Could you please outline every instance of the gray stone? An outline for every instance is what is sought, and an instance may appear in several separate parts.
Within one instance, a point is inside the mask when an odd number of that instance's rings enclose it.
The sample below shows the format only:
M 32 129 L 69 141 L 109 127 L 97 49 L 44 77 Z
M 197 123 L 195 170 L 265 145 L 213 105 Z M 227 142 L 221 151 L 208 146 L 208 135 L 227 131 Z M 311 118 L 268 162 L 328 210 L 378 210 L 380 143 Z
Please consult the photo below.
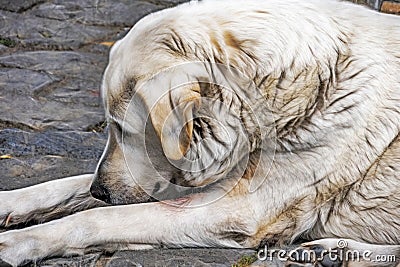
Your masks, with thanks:
M 67 103 L 72 99 L 65 95 L 65 103 L 58 101 L 49 101 L 43 98 L 37 99 L 21 95 L 22 96 L 17 96 L 13 95 L 1 100 L 0 111 L 2 114 L 0 120 L 0 125 L 7 128 L 11 127 L 31 130 L 42 131 L 48 129 L 61 130 L 59 129 L 68 130 L 76 129 L 85 131 L 89 130 L 95 125 L 105 120 L 102 110 L 97 103 L 93 106 L 76 103 Z M 60 100 L 63 100 L 62 95 Z
M 74 257 L 73 257 L 61 259 L 60 258 L 56 259 L 52 259 L 44 261 L 35 266 L 44 267 L 93 267 L 97 266 L 96 263 L 98 260 L 100 256 L 100 254 L 90 254 L 82 256 Z
M 384 0 L 347 0 L 358 4 L 359 4 L 367 5 L 368 6 L 376 10 L 379 10 L 383 1 Z
M 280 261 L 276 260 L 278 259 L 272 259 L 274 260 L 270 260 L 262 261 L 258 260 L 249 266 L 252 267 L 285 267 L 285 266 L 284 262 Z
M 42 4 L 29 13 L 42 18 L 61 20 L 68 20 L 72 22 L 84 25 L 109 26 L 132 26 L 143 16 L 162 8 L 163 6 L 141 1 L 115 1 L 93 0 L 89 1 L 61 0 L 56 0 L 51 2 Z
M 4 98 L 7 96 L 23 96 L 21 95 L 29 96 L 34 95 L 36 91 L 41 90 L 45 87 L 54 82 L 58 80 L 56 77 L 48 73 L 29 70 L 17 68 L 4 68 L 0 74 L 0 88 L 3 88 L 0 92 L 0 97 Z M 31 82 L 27 83 L 28 79 Z
M 43 2 L 43 0 L 4 0 L 0 1 L 0 9 L 17 12 L 17 13 L 21 13 Z
M 46 132 L 36 133 L 19 130 L 6 129 L 0 131 L 0 156 L 8 155 L 10 158 L 0 159 L 0 190 L 7 190 L 19 188 L 59 178 L 86 173 L 94 172 L 98 161 L 101 155 L 106 142 L 106 133 L 82 132 Z
M 117 32 L 122 30 L 109 27 L 104 27 L 81 24 L 69 21 L 64 21 L 60 22 L 53 19 L 40 18 L 29 14 L 24 14 L 23 19 L 21 19 L 21 15 L 11 12 L 0 10 L 0 36 L 5 36 L 15 41 L 19 46 L 28 47 L 33 47 L 45 49 L 72 49 L 111 39 L 115 34 Z
M 366 0 L 367 4 L 377 10 L 379 10 L 382 4 L 383 0 Z
M 102 73 L 106 65 L 106 56 L 101 57 L 92 53 L 65 51 L 35 51 L 18 53 L 0 57 L 1 70 L 0 75 L 0 114 L 0 125 L 6 123 L 17 125 L 23 125 L 25 129 L 42 130 L 50 128 L 54 129 L 87 130 L 92 126 L 104 120 L 104 113 L 101 103 L 99 91 Z
M 108 267 L 122 267 L 135 266 L 158 267 L 166 267 L 185 266 L 189 267 L 193 266 L 202 267 L 230 267 L 240 259 L 244 255 L 254 255 L 255 251 L 251 250 L 229 249 L 155 249 L 157 250 L 127 251 L 123 251 L 115 253 L 108 263 Z
M 32 52 L 18 52 L 8 55 L 0 57 L 0 64 L 5 67 L 10 68 L 15 67 L 20 68 L 24 68 L 39 71 L 47 71 L 56 74 L 63 75 L 74 75 L 73 78 L 77 78 L 86 79 L 88 74 L 94 77 L 92 79 L 97 83 L 102 74 L 102 72 L 106 65 L 107 58 L 107 54 L 100 56 L 96 54 L 83 52 L 65 51 L 34 51 Z
M 42 1 L 38 0 L 22 1 L 2 1 L 0 5 L 0 36 L 5 36 L 17 42 L 19 46 L 29 47 L 67 49 L 74 49 L 85 46 L 89 46 L 100 42 L 118 39 L 126 33 L 128 29 L 144 16 L 150 13 L 164 8 L 173 6 L 182 1 L 134 1 L 88 0 L 84 1 L 66 0 Z M 8 11 L 25 12 L 22 20 L 20 14 Z
M 150 250 L 128 251 L 120 251 L 108 256 L 101 256 L 99 259 L 99 254 L 92 254 L 84 256 L 67 258 L 58 258 L 50 259 L 42 262 L 37 266 L 44 267 L 69 266 L 93 266 L 93 261 L 96 261 L 96 266 L 119 267 L 174 267 L 178 266 L 183 267 L 230 267 L 237 263 L 242 256 L 255 256 L 255 250 L 241 249 L 188 249 L 158 249 Z
M 0 130 L 0 154 L 10 154 L 16 157 L 39 156 L 44 156 L 48 155 L 62 157 L 69 157 L 75 159 L 92 159 L 97 160 L 101 154 L 106 141 L 106 133 L 104 132 L 99 133 L 93 132 L 65 131 L 59 132 L 51 131 L 34 133 L 36 132 L 28 132 L 20 130 L 8 129 Z
M 71 158 L 66 158 L 49 155 L 47 156 L 41 156 L 24 158 L 4 159 L 0 160 L 0 167 L 6 175 L 2 175 L 0 181 L 0 190 L 8 190 L 21 188 L 65 177 L 87 173 L 93 173 L 97 164 L 97 160 L 78 160 Z

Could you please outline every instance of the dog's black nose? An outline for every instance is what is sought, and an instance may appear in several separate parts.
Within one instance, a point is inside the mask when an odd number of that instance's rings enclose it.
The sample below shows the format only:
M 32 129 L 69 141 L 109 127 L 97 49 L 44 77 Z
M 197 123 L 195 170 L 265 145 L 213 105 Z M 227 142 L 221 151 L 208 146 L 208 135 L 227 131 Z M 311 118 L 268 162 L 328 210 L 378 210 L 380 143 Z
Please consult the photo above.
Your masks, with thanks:
M 110 203 L 110 196 L 108 190 L 103 186 L 98 183 L 99 182 L 94 181 L 91 186 L 90 191 L 91 195 L 95 198 L 103 201 L 107 203 Z

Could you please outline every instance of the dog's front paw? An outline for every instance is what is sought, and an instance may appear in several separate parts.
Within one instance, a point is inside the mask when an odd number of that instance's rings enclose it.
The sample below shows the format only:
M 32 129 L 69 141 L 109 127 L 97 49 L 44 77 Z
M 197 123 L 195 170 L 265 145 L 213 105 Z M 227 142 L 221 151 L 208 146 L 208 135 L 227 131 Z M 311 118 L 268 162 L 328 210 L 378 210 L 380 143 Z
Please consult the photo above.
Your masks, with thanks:
M 34 233 L 32 234 L 24 230 L 14 230 L 6 232 L 0 234 L 0 260 L 1 260 L 13 266 L 18 266 L 30 262 L 34 262 L 45 257 L 53 253 L 49 246 L 52 242 L 46 242 L 43 240 L 38 238 Z
M 1 232 L 13 226 L 26 223 L 29 221 L 28 218 L 34 215 L 28 211 L 37 203 L 30 200 L 26 195 L 22 194 L 18 195 L 15 191 L 0 191 L 0 232 Z M 28 199 L 29 201 L 25 200 Z
M 35 238 L 31 236 L 22 234 L 18 231 L 8 231 L 10 232 L 0 233 L 0 260 L 1 260 L 13 266 L 17 266 L 36 259 L 33 254 L 32 256 L 33 248 L 38 246 L 35 245 L 36 242 Z M 35 254 L 41 254 L 36 252 Z
M 12 228 L 12 226 L 22 225 L 26 226 L 26 225 L 35 215 L 35 213 L 25 210 L 27 205 L 23 200 L 23 194 L 18 198 L 11 192 L 0 192 L 0 233 L 8 229 Z M 28 205 L 35 205 L 32 203 Z

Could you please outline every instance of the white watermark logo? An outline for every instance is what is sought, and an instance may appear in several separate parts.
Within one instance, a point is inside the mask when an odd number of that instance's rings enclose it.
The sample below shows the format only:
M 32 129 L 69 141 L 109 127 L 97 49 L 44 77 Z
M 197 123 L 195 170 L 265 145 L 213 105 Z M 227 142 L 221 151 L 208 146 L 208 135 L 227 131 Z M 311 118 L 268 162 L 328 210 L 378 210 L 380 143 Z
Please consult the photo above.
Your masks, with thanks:
M 273 258 L 283 262 L 289 261 L 292 262 L 309 262 L 313 263 L 328 259 L 333 262 L 346 262 L 353 261 L 362 262 L 360 261 L 369 262 L 396 262 L 396 255 L 380 254 L 376 254 L 372 251 L 367 249 L 364 250 L 350 249 L 347 240 L 339 239 L 337 242 L 335 247 L 323 247 L 319 246 L 299 248 L 293 250 L 275 249 L 270 248 L 266 245 L 258 251 L 257 256 L 260 261 L 273 261 Z

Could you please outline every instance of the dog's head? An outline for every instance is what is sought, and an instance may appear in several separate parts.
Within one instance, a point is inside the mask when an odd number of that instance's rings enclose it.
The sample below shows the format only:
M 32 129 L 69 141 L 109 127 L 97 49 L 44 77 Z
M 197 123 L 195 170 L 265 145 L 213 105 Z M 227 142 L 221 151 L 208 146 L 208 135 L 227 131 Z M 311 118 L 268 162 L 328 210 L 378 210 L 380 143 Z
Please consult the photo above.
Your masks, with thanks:
M 251 141 L 242 123 L 243 119 L 250 113 L 249 106 L 244 103 L 236 89 L 230 88 L 234 71 L 206 62 L 197 62 L 191 61 L 174 52 L 172 46 L 183 40 L 174 39 L 179 37 L 170 35 L 173 31 L 164 34 L 162 30 L 141 24 L 152 23 L 148 21 L 138 23 L 124 39 L 116 43 L 111 50 L 109 64 L 104 75 L 102 87 L 102 94 L 108 122 L 108 144 L 98 165 L 91 191 L 94 196 L 114 204 L 146 202 L 153 198 L 162 199 L 175 197 L 189 187 L 203 187 L 227 175 L 251 148 Z M 248 118 L 249 127 L 255 128 L 255 122 Z

